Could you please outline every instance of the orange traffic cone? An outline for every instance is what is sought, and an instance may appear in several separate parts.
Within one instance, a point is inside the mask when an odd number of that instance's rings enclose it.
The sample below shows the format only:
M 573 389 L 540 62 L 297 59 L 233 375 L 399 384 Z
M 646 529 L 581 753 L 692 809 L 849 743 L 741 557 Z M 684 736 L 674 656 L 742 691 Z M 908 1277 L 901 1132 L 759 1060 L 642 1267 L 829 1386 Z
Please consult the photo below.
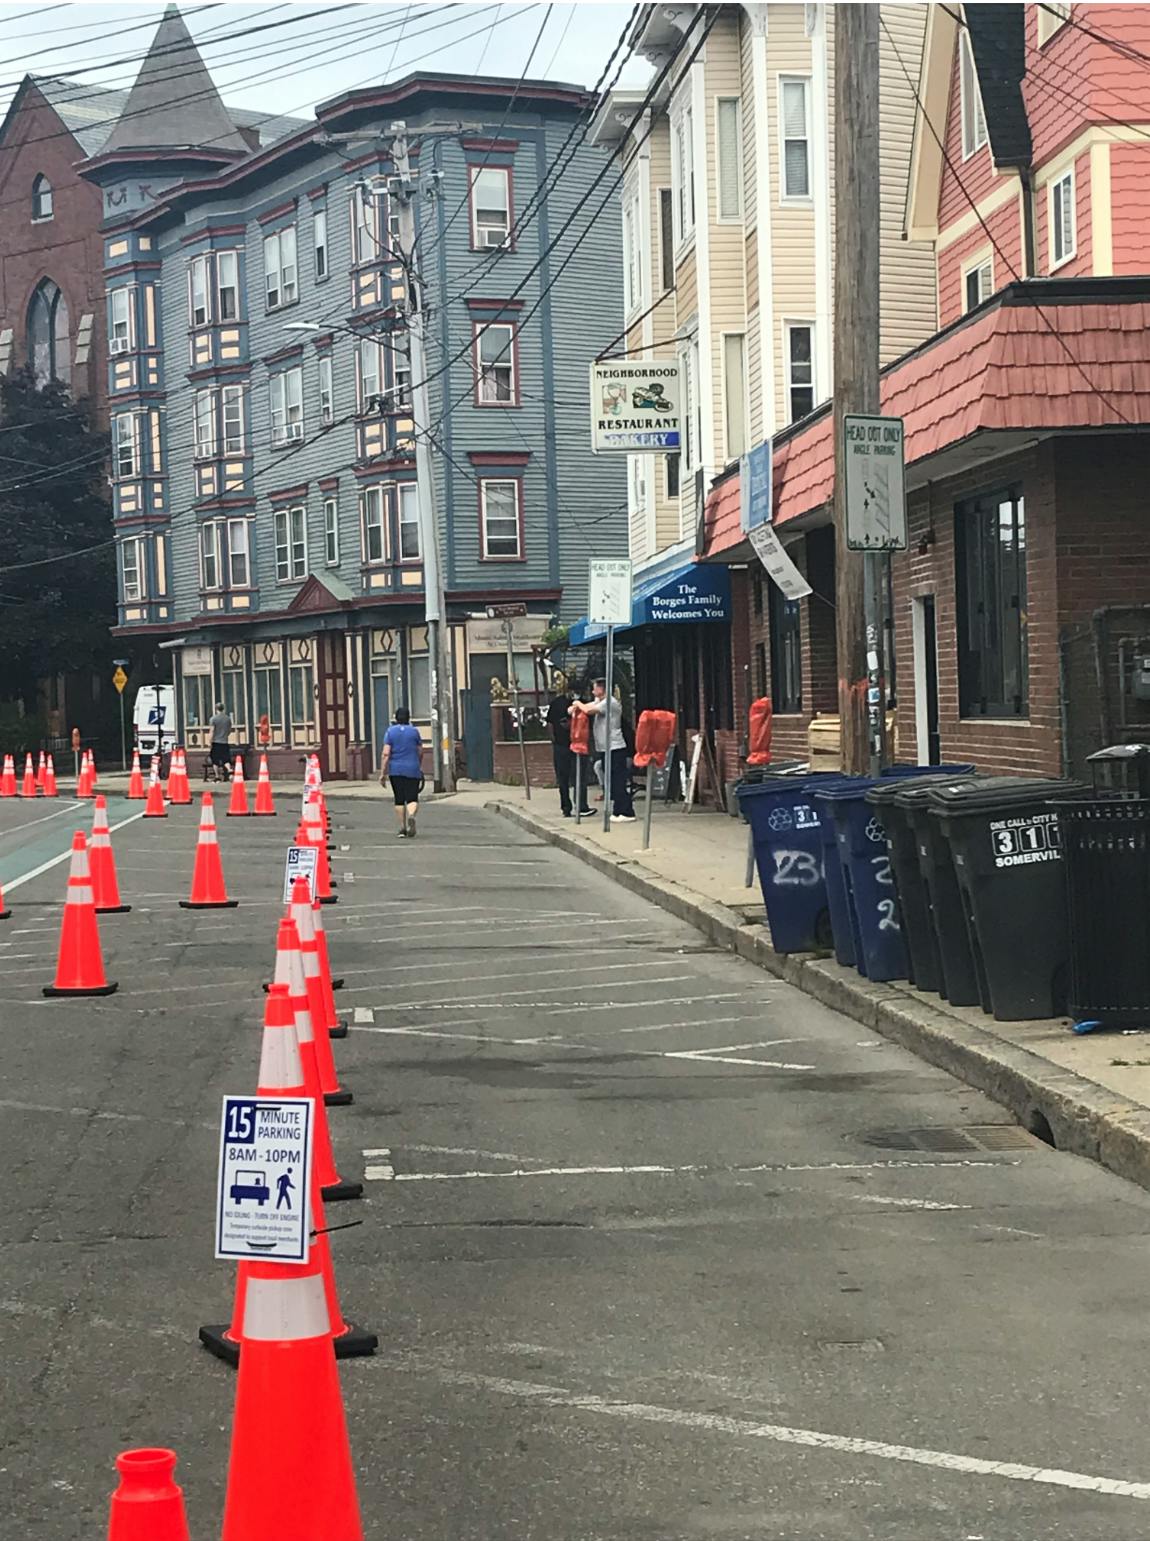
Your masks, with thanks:
M 47 756 L 42 793 L 45 797 L 54 798 L 59 796 L 53 756 L 49 753 Z
M 128 800 L 143 800 L 146 796 L 139 753 L 138 747 L 134 749 L 127 796 Z
M 31 752 L 26 754 L 25 766 L 20 794 L 22 798 L 34 798 L 37 794 L 37 785 Z
M 111 845 L 105 796 L 97 795 L 95 799 L 92 832 L 89 851 L 92 885 L 97 913 L 127 913 L 132 907 L 121 902 L 113 850 Z
M 74 836 L 71 861 L 54 985 L 43 987 L 43 994 L 48 997 L 109 995 L 117 989 L 117 983 L 107 981 L 101 953 L 85 837 L 78 830 Z
M 3 898 L 2 890 L 0 890 L 0 921 L 11 917 L 11 910 L 5 906 Z
M 190 1541 L 182 1490 L 173 1480 L 177 1454 L 167 1449 L 139 1449 L 125 1452 L 116 1458 L 116 1467 L 120 1478 L 119 1485 L 111 1497 L 108 1541 Z
M 322 908 L 317 900 L 313 900 L 313 919 L 316 936 L 324 1009 L 320 1019 L 321 1024 L 326 1024 L 329 1036 L 336 1039 L 346 1038 L 348 1031 L 348 1021 L 339 1017 L 335 1006 L 333 990 L 343 986 L 345 980 L 332 978 L 326 933 L 322 917 Z
M 81 798 L 93 795 L 93 782 L 89 751 L 84 751 L 81 758 L 80 768 L 75 791 L 75 796 Z
M 306 841 L 317 848 L 316 890 L 320 903 L 337 903 L 339 898 L 334 894 L 326 836 L 323 829 L 317 796 L 314 790 L 307 803 L 303 823 Z
M 231 794 L 227 816 L 250 816 L 242 756 L 237 755 L 234 760 L 231 788 Z
M 167 810 L 158 770 L 159 759 L 158 755 L 152 758 L 149 784 L 145 809 L 143 813 L 144 818 L 167 817 Z
M 3 762 L 3 769 L 0 775 L 0 797 L 12 797 L 16 795 L 16 782 L 13 755 L 5 754 Z
M 255 803 L 253 813 L 257 816 L 275 816 L 276 812 L 273 799 L 271 782 L 266 752 L 261 754 L 258 775 Z
M 94 751 L 88 750 L 88 756 L 90 787 L 93 792 L 98 782 L 98 777 L 94 755 Z
M 174 747 L 172 751 L 167 788 L 167 798 L 170 803 L 177 806 L 190 805 L 193 801 L 188 777 L 185 752 L 182 747 Z
M 46 769 L 46 758 L 45 751 L 40 750 L 36 771 L 35 780 L 36 787 L 38 791 L 43 792 Z
M 227 897 L 214 813 L 212 794 L 206 791 L 202 794 L 201 815 L 190 899 L 179 901 L 180 907 L 194 909 L 236 907 L 238 901 Z
M 298 878 L 294 884 L 289 912 L 298 929 L 302 963 L 312 1021 L 315 1025 L 315 1054 L 319 1086 L 327 1106 L 346 1106 L 354 1102 L 353 1093 L 340 1086 L 332 1052 L 328 1018 L 326 993 L 322 982 L 312 900 L 306 879 Z
M 316 1168 L 322 1196 L 326 1202 L 362 1198 L 363 1184 L 340 1180 L 331 1146 L 326 1108 L 332 1105 L 346 1105 L 352 1101 L 350 1093 L 340 1093 L 332 1062 L 329 1036 L 315 1029 L 322 1003 L 320 996 L 312 908 L 306 880 L 298 879 L 294 885 L 288 920 L 281 921 L 278 935 L 274 981 L 289 983 L 309 1094 L 325 1105 L 321 1110 L 317 1104 Z M 331 1085 L 337 1096 L 326 1096 L 326 1085 Z M 326 1143 L 326 1152 L 321 1153 L 321 1145 Z M 325 1050 L 328 1066 L 324 1065 Z
M 291 922 L 280 923 L 284 949 L 277 948 L 277 976 L 289 971 L 296 981 L 297 997 L 293 1003 L 292 986 L 280 977 L 269 989 L 265 1010 L 258 1097 L 313 1096 L 317 1118 L 310 1195 L 316 1231 L 312 1246 L 313 1261 L 318 1253 L 336 1357 L 360 1357 L 373 1353 L 378 1345 L 378 1336 L 345 1321 L 339 1306 L 317 1177 L 321 1162 L 320 1131 L 327 1128 L 322 1100 L 314 1096 L 314 1062 L 309 1073 L 304 1067 L 305 1060 L 298 1034 L 301 1016 L 306 1016 L 306 994 L 299 962 L 298 937 Z M 200 1327 L 199 1340 L 217 1357 L 234 1366 L 239 1360 L 244 1312 L 251 1265 L 242 1261 L 238 1270 L 233 1319 L 230 1325 Z

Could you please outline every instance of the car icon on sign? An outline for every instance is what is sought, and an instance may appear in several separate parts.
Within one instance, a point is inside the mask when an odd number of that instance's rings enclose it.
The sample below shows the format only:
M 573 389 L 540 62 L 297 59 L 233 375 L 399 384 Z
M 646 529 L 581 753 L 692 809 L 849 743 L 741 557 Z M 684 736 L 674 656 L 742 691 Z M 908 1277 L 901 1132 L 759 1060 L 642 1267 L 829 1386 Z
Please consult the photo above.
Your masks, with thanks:
M 250 1170 L 238 1170 L 229 1192 L 231 1199 L 241 1205 L 244 1199 L 252 1199 L 261 1207 L 270 1199 L 270 1193 L 264 1173 Z

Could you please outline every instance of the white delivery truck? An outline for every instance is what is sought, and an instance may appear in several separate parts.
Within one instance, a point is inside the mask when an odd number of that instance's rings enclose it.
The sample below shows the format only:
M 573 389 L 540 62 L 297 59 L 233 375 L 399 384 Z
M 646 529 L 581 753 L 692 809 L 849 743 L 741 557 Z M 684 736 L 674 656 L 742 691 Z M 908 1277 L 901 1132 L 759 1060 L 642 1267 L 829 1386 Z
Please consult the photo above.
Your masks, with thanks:
M 133 713 L 134 743 L 147 769 L 151 759 L 157 752 L 168 757 L 175 742 L 175 702 L 173 685 L 147 684 L 138 689 L 135 699 Z

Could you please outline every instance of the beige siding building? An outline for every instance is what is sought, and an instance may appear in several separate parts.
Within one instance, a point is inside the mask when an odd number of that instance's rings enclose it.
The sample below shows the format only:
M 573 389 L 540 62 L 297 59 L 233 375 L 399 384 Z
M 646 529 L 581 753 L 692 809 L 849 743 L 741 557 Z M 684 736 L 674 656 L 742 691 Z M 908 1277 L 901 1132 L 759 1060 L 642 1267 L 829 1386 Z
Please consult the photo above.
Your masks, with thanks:
M 686 414 L 681 455 L 631 456 L 629 482 L 631 553 L 641 582 L 643 567 L 693 555 L 700 507 L 713 478 L 750 448 L 812 410 L 832 393 L 834 5 L 776 3 L 714 6 L 646 5 L 636 19 L 632 40 L 638 53 L 667 75 L 649 111 L 635 120 L 647 93 L 617 90 L 604 102 L 592 128 L 592 141 L 607 149 L 629 140 L 624 152 L 623 224 L 628 353 L 634 358 L 678 356 L 683 370 Z M 887 363 L 926 338 L 937 328 L 933 248 L 902 238 L 917 82 L 928 8 L 922 4 L 882 6 L 881 83 L 882 358 Z

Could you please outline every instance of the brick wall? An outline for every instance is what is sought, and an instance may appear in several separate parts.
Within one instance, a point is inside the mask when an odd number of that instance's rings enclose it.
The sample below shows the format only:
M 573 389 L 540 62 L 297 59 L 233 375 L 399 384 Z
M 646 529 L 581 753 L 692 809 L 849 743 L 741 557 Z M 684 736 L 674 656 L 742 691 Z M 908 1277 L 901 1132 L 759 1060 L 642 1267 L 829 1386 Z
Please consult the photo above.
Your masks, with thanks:
M 82 151 L 38 90 L 30 88 L 0 147 L 0 328 L 13 328 L 12 369 L 27 362 L 26 323 L 31 294 L 42 278 L 49 277 L 61 288 L 69 310 L 71 354 L 74 360 L 77 328 L 82 314 L 93 314 L 95 326 L 89 364 L 73 366 L 71 388 L 75 398 L 92 397 L 99 421 L 104 421 L 105 377 L 105 318 L 103 265 L 100 234 L 101 200 L 98 190 L 77 176 L 73 165 L 83 158 Z M 53 188 L 53 219 L 32 222 L 32 183 L 39 173 L 47 177 Z

